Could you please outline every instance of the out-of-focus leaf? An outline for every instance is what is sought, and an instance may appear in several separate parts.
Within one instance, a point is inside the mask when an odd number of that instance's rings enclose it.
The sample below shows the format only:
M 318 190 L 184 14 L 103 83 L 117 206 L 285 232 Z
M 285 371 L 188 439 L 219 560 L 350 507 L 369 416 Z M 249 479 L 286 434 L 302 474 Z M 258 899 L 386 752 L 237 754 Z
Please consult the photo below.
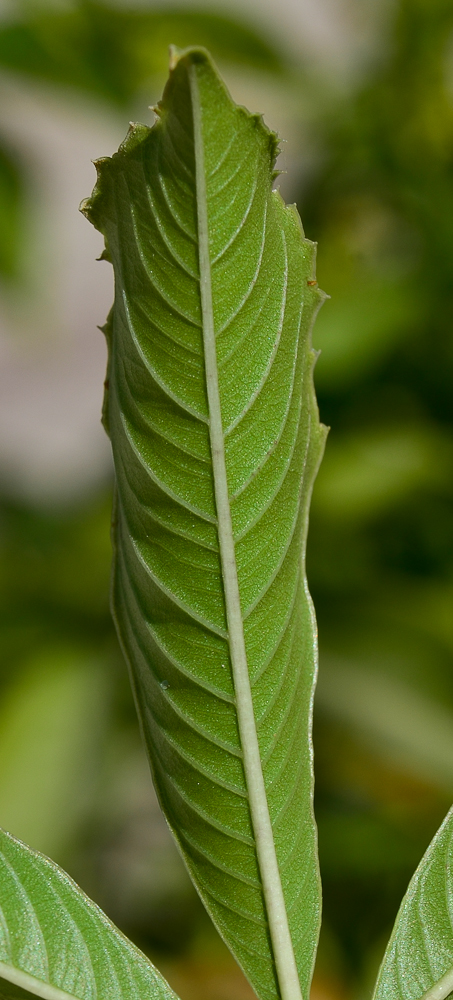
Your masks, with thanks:
M 349 726 L 376 752 L 393 761 L 398 766 L 450 792 L 453 788 L 453 712 L 440 703 L 428 698 L 400 680 L 374 670 L 344 664 L 340 662 L 323 664 L 318 685 L 317 702 L 320 709 Z
M 49 512 L 16 506 L 11 503 L 4 503 L 0 512 L 0 615 L 5 625 L 10 623 L 14 613 L 46 616 L 51 615 L 58 620 L 68 622 L 68 616 L 76 616 L 73 628 L 78 635 L 90 625 L 98 628 L 104 618 L 104 627 L 109 629 L 108 602 L 109 571 L 111 554 L 108 534 L 111 516 L 108 501 L 101 497 L 95 503 L 89 502 L 75 512 Z
M 111 923 L 105 915 L 56 864 L 0 829 L 0 997 L 13 998 L 31 995 L 48 1000 L 93 1000 L 97 996 L 119 1000 L 175 1000 L 175 995 L 163 978 L 144 955 Z
M 319 270 L 332 298 L 322 313 L 316 331 L 316 345 L 322 352 L 316 375 L 318 385 L 325 391 L 336 393 L 349 389 L 380 365 L 418 330 L 423 322 L 425 305 L 423 291 L 414 286 L 412 276 L 420 261 L 420 239 L 404 218 L 392 209 L 388 199 L 374 197 L 371 191 L 359 187 L 354 195 L 345 192 L 344 197 L 333 204 L 326 218 L 326 227 L 319 257 Z
M 453 808 L 449 813 L 429 847 L 411 881 L 397 917 L 392 935 L 381 966 L 373 1000 L 443 1000 L 453 991 Z
M 447 582 L 443 579 L 435 580 L 427 579 L 415 586 L 408 587 L 404 593 L 394 596 L 391 611 L 399 626 L 412 627 L 415 619 L 419 625 L 422 634 L 428 635 L 430 640 L 436 643 L 444 643 L 450 657 L 453 651 L 453 582 Z
M 304 551 L 310 491 L 324 445 L 312 383 L 311 324 L 322 299 L 314 275 L 314 246 L 304 238 L 297 210 L 286 207 L 272 185 L 277 140 L 260 119 L 233 104 L 205 50 L 190 49 L 175 56 L 155 127 L 134 126 L 115 157 L 98 162 L 98 186 L 82 210 L 106 238 L 106 253 L 115 268 L 116 300 L 106 331 L 110 346 L 109 385 L 103 417 L 112 439 L 118 486 L 114 599 L 116 621 L 132 673 L 143 728 L 161 801 L 198 889 L 218 927 L 261 998 L 307 996 L 318 932 L 319 892 L 312 800 L 310 721 L 316 646 L 313 613 L 304 578 Z
M 417 317 L 418 305 L 412 290 L 403 284 L 379 281 L 361 280 L 335 291 L 327 279 L 327 284 L 333 296 L 320 315 L 316 330 L 316 347 L 322 349 L 317 371 L 317 383 L 324 389 L 334 389 L 339 386 L 346 387 L 362 378 L 409 334 Z
M 372 518 L 404 499 L 417 488 L 448 487 L 453 453 L 453 439 L 437 428 L 415 424 L 395 427 L 371 428 L 350 433 L 337 438 L 333 434 L 317 483 L 315 497 L 316 513 L 341 521 L 349 520 L 358 522 Z
M 393 827 L 368 811 L 350 808 L 349 812 L 329 813 L 325 810 L 317 808 L 317 817 L 321 865 L 323 876 L 328 875 L 354 877 L 385 876 L 389 873 L 410 871 L 419 860 L 420 854 L 417 850 L 418 844 L 409 844 L 405 831 Z
M 22 240 L 22 231 L 24 223 L 23 211 L 24 189 L 23 175 L 17 158 L 2 144 L 0 148 L 0 277 L 9 279 L 17 276 L 19 272 Z
M 85 815 L 96 776 L 96 763 L 99 756 L 105 685 L 104 673 L 97 663 L 86 662 L 72 650 L 61 648 L 42 653 L 20 676 L 2 696 L 0 715 L 0 823 L 22 838 L 26 838 L 36 848 L 60 857 L 76 831 L 78 822 Z
M 155 75 L 161 76 L 167 69 L 169 43 L 184 47 L 198 43 L 207 46 L 218 59 L 274 73 L 282 72 L 282 61 L 275 47 L 246 24 L 221 14 L 187 9 L 122 10 L 94 0 L 83 0 L 71 10 L 56 11 L 43 9 L 27 16 L 24 9 L 21 19 L 0 25 L 0 66 L 54 83 L 76 87 L 118 103 L 126 103 Z

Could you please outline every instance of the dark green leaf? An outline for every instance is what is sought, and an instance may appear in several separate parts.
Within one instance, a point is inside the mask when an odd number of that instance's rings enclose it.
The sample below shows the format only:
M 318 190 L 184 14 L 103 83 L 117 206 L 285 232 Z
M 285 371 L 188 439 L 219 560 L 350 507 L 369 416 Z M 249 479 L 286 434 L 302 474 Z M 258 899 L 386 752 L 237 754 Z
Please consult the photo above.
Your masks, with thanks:
M 304 556 L 309 498 L 324 442 L 313 391 L 310 329 L 322 298 L 314 277 L 314 245 L 304 238 L 298 214 L 271 191 L 277 140 L 258 117 L 233 104 L 205 51 L 194 49 L 175 57 L 155 128 L 134 125 L 116 156 L 99 162 L 99 183 L 83 211 L 106 237 L 106 256 L 115 263 L 116 303 L 106 329 L 110 347 L 109 386 L 103 417 L 112 437 L 118 485 L 114 603 L 119 633 L 130 664 L 144 731 L 160 799 L 194 880 L 213 919 L 261 997 L 291 1000 L 308 993 L 319 925 L 319 885 L 312 801 L 311 707 L 316 655 L 315 624 L 305 579 Z

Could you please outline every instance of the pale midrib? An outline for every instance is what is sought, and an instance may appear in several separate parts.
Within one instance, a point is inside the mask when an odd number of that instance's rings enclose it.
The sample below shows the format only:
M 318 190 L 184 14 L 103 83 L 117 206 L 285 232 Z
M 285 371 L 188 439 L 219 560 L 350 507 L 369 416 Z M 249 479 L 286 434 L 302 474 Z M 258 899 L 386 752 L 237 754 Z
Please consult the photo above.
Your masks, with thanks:
M 45 1000 L 77 1000 L 74 994 L 65 991 L 48 983 L 46 983 L 21 970 L 0 961 L 0 977 L 17 986 Z
M 422 1000 L 444 1000 L 453 991 L 453 967 L 433 986 L 423 994 Z
M 231 660 L 240 738 L 243 754 L 244 768 L 259 867 L 280 991 L 282 1000 L 302 1000 L 302 996 L 279 870 L 261 763 L 246 652 L 228 488 L 218 377 L 212 298 L 202 118 L 196 67 L 193 63 L 189 71 L 194 127 L 200 280 L 206 379 L 210 422 L 210 436 L 220 549 Z

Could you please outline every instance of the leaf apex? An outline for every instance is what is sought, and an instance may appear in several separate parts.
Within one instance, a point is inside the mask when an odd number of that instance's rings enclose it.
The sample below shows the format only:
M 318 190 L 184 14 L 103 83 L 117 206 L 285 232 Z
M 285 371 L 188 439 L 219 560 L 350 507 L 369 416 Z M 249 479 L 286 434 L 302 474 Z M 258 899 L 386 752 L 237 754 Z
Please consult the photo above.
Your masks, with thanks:
M 175 45 L 171 44 L 169 47 L 169 69 L 171 73 L 174 70 L 178 62 L 179 58 L 179 54 L 181 50 Z
M 184 59 L 188 59 L 195 62 L 204 61 L 214 65 L 212 58 L 207 49 L 202 46 L 189 46 L 185 48 L 180 48 L 172 43 L 169 47 L 169 65 L 170 73 L 174 72 L 180 62 Z
M 225 90 L 227 90 L 211 54 L 204 46 L 198 45 L 192 45 L 185 48 L 180 48 L 175 45 L 170 45 L 169 50 L 169 60 L 170 78 L 178 68 L 180 64 L 186 62 L 190 65 L 203 64 L 207 65 L 221 84 Z M 160 107 L 165 100 L 165 92 L 164 90 L 163 102 L 159 102 Z

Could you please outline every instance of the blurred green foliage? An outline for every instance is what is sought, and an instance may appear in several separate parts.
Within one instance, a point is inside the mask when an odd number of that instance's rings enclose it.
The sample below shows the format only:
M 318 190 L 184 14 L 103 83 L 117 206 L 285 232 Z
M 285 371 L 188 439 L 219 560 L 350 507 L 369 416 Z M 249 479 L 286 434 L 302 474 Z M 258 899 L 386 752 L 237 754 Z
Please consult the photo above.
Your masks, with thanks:
M 135 105 L 151 78 L 165 70 L 168 44 L 206 43 L 217 59 L 278 75 L 305 106 L 313 98 L 312 143 L 322 151 L 299 198 L 306 234 L 319 242 L 318 278 L 330 296 L 315 326 L 314 343 L 322 352 L 316 372 L 321 417 L 332 429 L 313 501 L 308 561 L 309 579 L 320 625 L 321 675 L 315 721 L 317 805 L 326 910 L 318 973 L 333 993 L 363 991 L 370 982 L 410 875 L 449 805 L 453 788 L 453 37 L 453 7 L 450 0 L 395 0 L 386 44 L 367 77 L 346 94 L 301 66 L 299 75 L 255 30 L 221 16 L 190 10 L 123 10 L 88 1 L 64 9 L 26 7 L 0 29 L 0 64 L 11 71 L 81 91 L 125 107 Z M 141 805 L 147 792 L 132 703 L 108 613 L 109 500 L 99 496 L 68 513 L 43 513 L 4 499 L 1 516 L 0 647 L 4 708 L 0 715 L 0 751 L 9 763 L 0 765 L 0 817 L 18 816 L 16 833 L 45 842 L 124 927 L 145 947 L 195 953 L 210 932 L 155 814 Z M 0 213 L 8 213 L 0 266 L 7 277 L 22 233 L 16 208 L 23 180 L 12 152 L 0 155 Z M 11 790 L 26 794 L 30 762 L 35 756 L 35 795 L 45 754 L 49 832 L 29 829 Z M 36 756 L 33 747 L 43 740 L 25 721 L 40 676 L 49 711 L 46 744 Z M 71 806 L 72 840 L 66 824 L 63 771 L 75 792 Z M 196 997 L 222 996 L 200 976 Z M 51 722 L 52 707 L 59 718 L 66 698 L 64 730 Z M 78 704 L 85 698 L 89 713 L 80 721 Z M 28 749 L 24 750 L 24 729 L 30 732 Z M 239 983 L 227 995 L 242 996 Z
M 9 149 L 7 144 L 1 144 L 0 150 L 0 275 L 10 279 L 16 277 L 20 271 L 21 235 L 25 221 L 25 192 L 26 184 L 18 157 Z
M 318 123 L 325 153 L 322 168 L 304 192 L 299 205 L 308 236 L 319 240 L 318 277 L 330 295 L 313 334 L 315 345 L 323 350 L 316 371 L 321 414 L 333 429 L 315 493 L 309 543 L 309 580 L 318 616 L 321 650 L 321 676 L 315 736 L 318 755 L 317 810 L 322 858 L 325 862 L 325 918 L 338 942 L 348 974 L 375 965 L 408 878 L 450 801 L 452 792 L 453 680 L 452 664 L 453 494 L 453 7 L 445 0 L 399 0 L 382 60 L 361 89 Z
M 172 9 L 132 10 L 117 8 L 97 0 L 80 0 L 72 9 L 52 10 L 43 6 L 27 17 L 28 4 L 23 4 L 23 17 L 5 24 L 0 31 L 0 65 L 58 85 L 75 87 L 125 107 L 154 77 L 167 72 L 169 39 L 180 48 L 199 43 L 210 49 L 218 59 L 277 73 L 282 73 L 283 63 L 276 50 L 248 26 L 216 13 L 186 9 Z

